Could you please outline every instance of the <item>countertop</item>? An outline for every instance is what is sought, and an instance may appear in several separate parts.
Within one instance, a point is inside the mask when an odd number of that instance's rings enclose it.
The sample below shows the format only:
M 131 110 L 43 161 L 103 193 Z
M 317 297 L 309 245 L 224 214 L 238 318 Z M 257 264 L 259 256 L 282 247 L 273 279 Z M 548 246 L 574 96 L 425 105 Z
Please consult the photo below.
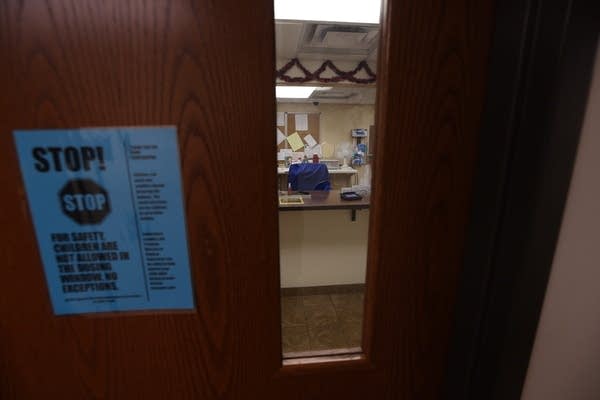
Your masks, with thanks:
M 354 200 L 350 201 L 340 199 L 340 190 L 331 190 L 329 191 L 308 191 L 310 198 L 306 197 L 303 198 L 304 204 L 279 204 L 279 211 L 286 211 L 309 210 L 323 210 L 346 209 L 354 210 L 363 209 L 368 209 L 370 205 L 370 196 L 365 196 L 360 200 Z M 298 192 L 293 192 L 292 195 L 298 195 Z

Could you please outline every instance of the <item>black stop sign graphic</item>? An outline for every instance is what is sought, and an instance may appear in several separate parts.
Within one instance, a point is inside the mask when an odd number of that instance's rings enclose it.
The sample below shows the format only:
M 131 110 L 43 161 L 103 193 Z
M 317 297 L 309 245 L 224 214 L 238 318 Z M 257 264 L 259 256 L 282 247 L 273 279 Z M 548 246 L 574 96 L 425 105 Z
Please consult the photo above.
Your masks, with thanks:
M 77 223 L 81 225 L 91 225 L 101 223 L 111 210 L 109 197 L 107 191 L 91 179 L 72 179 L 67 182 L 59 192 L 59 196 L 62 212 Z

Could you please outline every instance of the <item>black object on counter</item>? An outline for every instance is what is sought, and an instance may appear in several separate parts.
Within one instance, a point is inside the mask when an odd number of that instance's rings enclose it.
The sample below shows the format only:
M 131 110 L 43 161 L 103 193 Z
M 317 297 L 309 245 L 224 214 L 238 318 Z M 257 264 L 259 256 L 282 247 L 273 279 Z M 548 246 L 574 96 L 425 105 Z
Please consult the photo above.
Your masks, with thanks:
M 362 198 L 363 197 L 355 192 L 343 192 L 345 193 L 340 193 L 340 197 L 342 200 L 346 200 L 350 201 L 355 200 L 361 200 Z

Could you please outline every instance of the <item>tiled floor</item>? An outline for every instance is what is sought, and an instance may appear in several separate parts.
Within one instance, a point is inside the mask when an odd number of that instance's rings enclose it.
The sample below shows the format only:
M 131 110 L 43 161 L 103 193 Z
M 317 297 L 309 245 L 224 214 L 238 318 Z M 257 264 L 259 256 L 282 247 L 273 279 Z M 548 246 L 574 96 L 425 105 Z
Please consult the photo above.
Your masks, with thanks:
M 306 295 L 292 296 L 282 296 L 282 325 L 283 349 L 284 353 L 358 347 L 361 345 L 363 307 L 363 292 L 352 292 L 350 293 Z

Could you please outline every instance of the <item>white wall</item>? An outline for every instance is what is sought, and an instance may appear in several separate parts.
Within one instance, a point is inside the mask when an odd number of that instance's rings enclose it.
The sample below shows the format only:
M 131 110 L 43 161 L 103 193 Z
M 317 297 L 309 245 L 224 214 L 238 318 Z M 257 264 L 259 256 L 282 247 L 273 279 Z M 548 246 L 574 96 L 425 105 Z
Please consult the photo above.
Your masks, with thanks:
M 576 161 L 551 274 L 522 397 L 522 400 L 600 400 L 600 50 L 597 54 L 595 69 Z
M 305 287 L 365 283 L 366 269 L 368 229 L 369 214 L 368 210 L 359 210 L 356 214 L 356 221 L 351 221 L 351 210 L 314 210 L 312 211 L 289 211 L 279 212 L 281 287 Z

